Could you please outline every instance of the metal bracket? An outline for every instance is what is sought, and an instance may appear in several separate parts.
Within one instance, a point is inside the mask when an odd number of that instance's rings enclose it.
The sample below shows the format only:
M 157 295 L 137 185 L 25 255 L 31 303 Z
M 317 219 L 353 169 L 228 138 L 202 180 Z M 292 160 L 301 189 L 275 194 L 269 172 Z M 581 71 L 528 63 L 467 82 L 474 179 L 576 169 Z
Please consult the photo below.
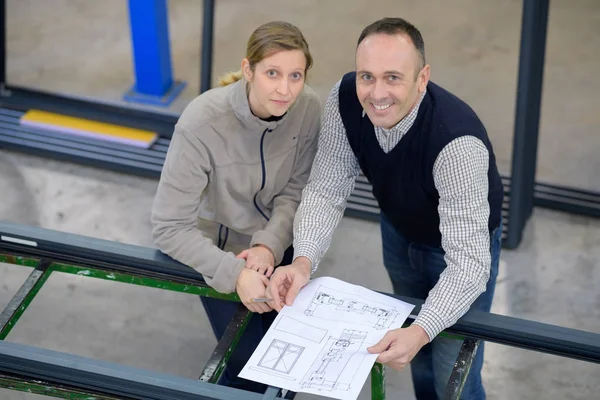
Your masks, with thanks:
M 222 337 L 219 341 L 217 345 L 200 376 L 199 380 L 212 383 L 217 383 L 237 343 L 240 339 L 253 314 L 240 302 L 237 312 L 229 323 Z
M 0 315 L 0 340 L 4 340 L 22 313 L 35 296 L 48 277 L 49 275 L 48 271 L 51 261 L 42 258 L 39 264 L 32 272 L 13 297 Z

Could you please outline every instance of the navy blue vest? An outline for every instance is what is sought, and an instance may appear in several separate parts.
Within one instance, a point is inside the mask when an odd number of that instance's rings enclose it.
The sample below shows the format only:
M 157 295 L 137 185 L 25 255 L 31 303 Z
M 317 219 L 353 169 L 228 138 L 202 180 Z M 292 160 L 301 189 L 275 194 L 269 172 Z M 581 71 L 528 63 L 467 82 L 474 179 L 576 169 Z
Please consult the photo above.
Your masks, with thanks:
M 407 239 L 437 247 L 441 246 L 440 220 L 438 211 L 439 197 L 433 178 L 433 166 L 440 151 L 453 140 L 464 135 L 471 135 L 480 139 L 489 150 L 489 168 L 488 172 L 489 190 L 488 198 L 490 209 L 489 227 L 490 232 L 500 225 L 503 187 L 496 165 L 495 156 L 484 126 L 471 108 L 457 97 L 432 82 L 428 83 L 427 92 L 422 101 L 414 124 L 396 146 L 387 155 L 381 148 L 376 138 L 373 125 L 367 115 L 363 116 L 363 109 L 356 94 L 355 72 L 350 72 L 343 76 L 339 91 L 339 101 L 340 113 L 350 145 L 364 174 L 372 185 L 372 192 L 379 204 L 380 210 Z

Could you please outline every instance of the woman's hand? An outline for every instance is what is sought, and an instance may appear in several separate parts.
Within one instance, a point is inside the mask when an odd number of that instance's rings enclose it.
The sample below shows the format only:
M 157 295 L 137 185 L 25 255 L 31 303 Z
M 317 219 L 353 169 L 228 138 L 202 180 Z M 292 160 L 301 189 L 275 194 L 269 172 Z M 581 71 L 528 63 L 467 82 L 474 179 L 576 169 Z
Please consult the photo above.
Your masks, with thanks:
M 236 291 L 242 302 L 250 311 L 261 314 L 265 312 L 269 312 L 273 309 L 266 303 L 259 303 L 251 302 L 253 298 L 265 298 L 265 290 L 270 280 L 263 274 L 248 268 L 243 268 L 238 276 L 236 284 Z
M 262 245 L 258 245 L 245 250 L 236 256 L 236 258 L 242 258 L 246 260 L 246 268 L 254 270 L 268 277 L 270 277 L 274 269 L 274 255 L 268 247 Z

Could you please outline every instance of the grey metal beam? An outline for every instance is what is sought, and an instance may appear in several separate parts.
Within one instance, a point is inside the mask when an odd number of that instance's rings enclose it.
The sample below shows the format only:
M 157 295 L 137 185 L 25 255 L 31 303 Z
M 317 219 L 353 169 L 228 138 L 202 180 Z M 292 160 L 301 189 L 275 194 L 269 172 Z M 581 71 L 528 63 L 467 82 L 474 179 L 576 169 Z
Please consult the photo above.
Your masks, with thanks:
M 474 311 L 460 318 L 456 324 L 446 330 L 447 333 L 454 334 L 525 349 L 596 363 L 600 363 L 600 334 L 584 331 L 491 313 Z M 423 301 L 419 301 L 418 305 L 412 313 L 417 314 Z M 394 296 L 402 299 L 402 296 Z
M 281 389 L 271 386 L 269 386 L 264 394 L 262 398 L 262 400 L 272 400 L 277 398 L 277 396 L 279 396 Z
M 211 88 L 212 78 L 212 69 L 213 65 L 212 61 L 213 55 L 214 18 L 215 10 L 215 0 L 203 0 L 203 19 L 201 45 L 201 61 L 200 93 L 203 93 Z
M 88 390 L 103 394 L 120 396 L 133 399 L 149 400 L 260 400 L 264 398 L 263 394 L 246 392 L 241 390 L 212 384 L 199 381 L 116 364 L 14 343 L 0 341 L 0 373 L 7 375 L 15 375 L 20 377 L 60 384 L 77 389 Z M 279 396 L 271 399 L 281 399 Z
M 6 222 L 0 222 L 0 249 L 5 248 L 36 256 L 50 256 L 54 260 L 76 260 L 86 266 L 102 266 L 108 264 L 122 267 L 129 272 L 134 271 L 141 274 L 150 272 L 168 277 L 178 277 L 203 282 L 202 275 L 193 269 L 172 259 L 158 250 L 144 247 L 115 242 L 36 227 L 28 226 Z
M 509 248 L 516 248 L 520 243 L 524 227 L 531 214 L 533 206 L 536 163 L 537 155 L 540 109 L 541 103 L 546 41 L 546 33 L 548 17 L 549 0 L 523 0 L 523 7 L 516 106 L 516 114 L 514 126 L 510 205 L 508 232 L 504 245 Z
M 0 85 L 3 86 L 6 81 L 6 0 L 0 0 Z M 2 90 L 1 86 L 0 90 Z

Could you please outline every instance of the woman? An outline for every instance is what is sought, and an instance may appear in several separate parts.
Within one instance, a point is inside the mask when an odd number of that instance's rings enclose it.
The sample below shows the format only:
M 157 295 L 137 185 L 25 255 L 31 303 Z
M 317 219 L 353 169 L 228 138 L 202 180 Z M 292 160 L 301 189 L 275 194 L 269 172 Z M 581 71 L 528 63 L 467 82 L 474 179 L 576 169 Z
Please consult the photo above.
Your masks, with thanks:
M 271 22 L 258 27 L 250 37 L 240 71 L 221 78 L 221 86 L 203 93 L 188 105 L 177 122 L 164 165 L 152 211 L 153 236 L 156 245 L 162 252 L 202 273 L 207 283 L 219 292 L 228 293 L 236 291 L 245 306 L 255 313 L 229 362 L 221 384 L 264 393 L 265 385 L 236 378 L 276 316 L 267 303 L 252 303 L 251 299 L 265 297 L 265 289 L 274 266 L 291 264 L 292 223 L 302 190 L 307 181 L 316 150 L 321 108 L 318 96 L 305 83 L 306 75 L 312 64 L 312 59 L 307 43 L 298 28 L 286 22 Z M 215 334 L 219 339 L 239 306 L 234 302 L 202 298 Z

